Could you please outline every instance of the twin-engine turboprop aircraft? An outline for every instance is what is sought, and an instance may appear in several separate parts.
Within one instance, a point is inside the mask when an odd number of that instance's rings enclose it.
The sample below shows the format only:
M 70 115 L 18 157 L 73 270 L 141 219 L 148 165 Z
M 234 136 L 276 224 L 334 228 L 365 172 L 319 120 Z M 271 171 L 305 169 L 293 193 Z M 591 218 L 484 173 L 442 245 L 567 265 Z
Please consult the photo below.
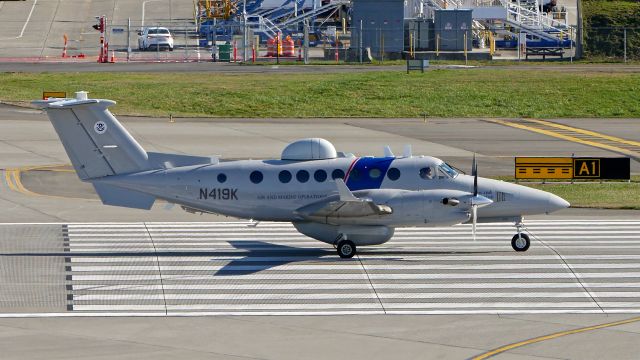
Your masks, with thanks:
M 88 99 L 87 92 L 78 92 L 75 99 L 52 99 L 33 102 L 46 111 L 80 179 L 92 183 L 104 204 L 131 208 L 150 209 L 156 199 L 179 204 L 187 211 L 214 213 L 260 221 L 276 221 L 291 222 L 300 233 L 335 246 L 340 257 L 349 258 L 356 254 L 356 246 L 383 244 L 391 239 L 396 227 L 433 227 L 472 222 L 474 239 L 476 222 L 514 222 L 517 229 L 511 243 L 515 251 L 526 251 L 530 245 L 529 237 L 521 231 L 523 216 L 550 212 L 568 207 L 570 203 L 550 193 L 496 180 L 478 177 L 474 158 L 472 176 L 461 174 L 439 159 L 426 156 L 412 156 L 408 148 L 401 157 L 395 156 L 387 146 L 383 157 L 360 157 L 336 151 L 330 142 L 317 138 L 298 140 L 285 147 L 280 159 L 219 162 L 217 158 L 146 152 L 107 109 L 116 103 L 110 100 Z

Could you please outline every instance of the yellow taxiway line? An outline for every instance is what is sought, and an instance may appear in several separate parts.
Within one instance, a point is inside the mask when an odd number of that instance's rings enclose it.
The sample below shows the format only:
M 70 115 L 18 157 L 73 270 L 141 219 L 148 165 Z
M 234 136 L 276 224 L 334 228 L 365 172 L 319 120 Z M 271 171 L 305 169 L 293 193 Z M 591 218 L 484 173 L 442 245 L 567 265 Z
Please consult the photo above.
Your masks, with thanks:
M 30 191 L 22 184 L 21 179 L 21 173 L 23 170 L 27 170 L 30 168 L 6 168 L 5 171 L 5 179 L 8 185 L 9 189 L 18 192 L 28 195 L 40 196 L 41 195 Z
M 15 185 L 12 178 L 13 178 L 13 169 L 8 168 L 6 169 L 5 170 L 5 179 L 10 190 L 14 191 L 18 191 L 18 190 Z
M 25 195 L 61 199 L 79 199 L 83 200 L 96 201 L 96 199 L 91 199 L 78 197 L 64 196 L 52 195 L 37 193 L 29 190 L 21 183 L 21 173 L 25 171 L 30 171 L 34 170 L 39 171 L 66 172 L 75 172 L 75 170 L 69 169 L 60 169 L 59 167 L 66 165 L 46 165 L 32 166 L 17 168 L 9 168 L 5 169 L 5 179 L 10 190 L 21 193 Z
M 627 324 L 640 321 L 640 317 L 635 317 L 633 318 L 614 322 L 591 326 L 571 330 L 559 332 L 530 339 L 514 343 L 500 347 L 477 356 L 473 357 L 472 360 L 483 360 L 516 348 L 517 348 L 531 344 L 553 339 L 569 335 L 616 326 Z
M 594 147 L 596 147 L 627 155 L 636 158 L 640 158 L 640 153 L 619 147 L 602 143 L 595 141 L 582 139 L 577 137 L 563 134 L 518 123 L 505 120 L 491 119 L 487 119 L 487 121 L 503 125 L 521 129 L 530 131 L 561 139 Z M 603 136 L 606 136 L 603 134 L 599 134 Z
M 594 137 L 596 137 L 628 145 L 640 147 L 640 142 L 638 142 L 609 135 L 596 132 L 579 128 L 576 128 L 564 125 L 543 120 L 535 119 L 526 119 L 528 121 L 551 127 L 574 132 Z

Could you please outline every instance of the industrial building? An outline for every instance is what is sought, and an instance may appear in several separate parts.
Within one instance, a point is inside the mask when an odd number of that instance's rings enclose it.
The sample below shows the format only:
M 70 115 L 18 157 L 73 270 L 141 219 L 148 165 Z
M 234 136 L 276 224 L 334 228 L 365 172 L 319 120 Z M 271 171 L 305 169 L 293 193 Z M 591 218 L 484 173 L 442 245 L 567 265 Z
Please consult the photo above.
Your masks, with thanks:
M 346 57 L 350 60 L 364 60 L 397 58 L 470 57 L 490 58 L 496 48 L 513 48 L 522 51 L 527 48 L 549 50 L 554 54 L 574 46 L 576 27 L 567 20 L 576 18 L 569 7 L 562 6 L 553 0 L 275 0 L 199 0 L 198 7 L 200 35 L 209 43 L 216 40 L 228 40 L 234 36 L 249 34 L 247 38 L 263 43 L 273 39 L 287 36 L 304 41 L 307 46 L 325 46 L 325 57 Z

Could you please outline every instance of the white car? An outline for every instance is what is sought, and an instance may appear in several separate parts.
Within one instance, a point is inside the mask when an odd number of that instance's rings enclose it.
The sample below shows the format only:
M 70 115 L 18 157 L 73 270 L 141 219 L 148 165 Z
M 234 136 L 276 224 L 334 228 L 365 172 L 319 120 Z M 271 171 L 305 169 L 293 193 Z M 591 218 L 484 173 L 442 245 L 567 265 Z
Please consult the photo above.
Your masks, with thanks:
M 164 27 L 148 27 L 143 30 L 140 34 L 138 41 L 138 46 L 139 50 L 143 50 L 167 48 L 169 51 L 173 51 L 174 47 L 174 41 L 173 37 L 168 29 Z

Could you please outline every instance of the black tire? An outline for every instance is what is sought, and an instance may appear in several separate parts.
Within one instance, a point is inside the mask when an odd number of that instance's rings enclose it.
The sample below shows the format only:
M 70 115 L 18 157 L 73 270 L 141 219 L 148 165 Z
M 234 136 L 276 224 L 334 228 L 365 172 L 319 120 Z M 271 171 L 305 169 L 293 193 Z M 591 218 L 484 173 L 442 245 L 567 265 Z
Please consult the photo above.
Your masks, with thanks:
M 338 243 L 337 247 L 338 255 L 342 258 L 352 258 L 356 253 L 356 248 L 355 244 L 351 241 L 347 240 L 343 240 Z
M 173 47 L 169 47 L 169 51 L 172 51 L 170 52 L 174 51 L 174 48 Z
M 522 234 L 517 234 L 513 236 L 511 243 L 513 249 L 518 252 L 523 252 L 528 250 L 530 246 L 530 240 L 528 236 L 529 235 L 524 234 L 520 233 Z

